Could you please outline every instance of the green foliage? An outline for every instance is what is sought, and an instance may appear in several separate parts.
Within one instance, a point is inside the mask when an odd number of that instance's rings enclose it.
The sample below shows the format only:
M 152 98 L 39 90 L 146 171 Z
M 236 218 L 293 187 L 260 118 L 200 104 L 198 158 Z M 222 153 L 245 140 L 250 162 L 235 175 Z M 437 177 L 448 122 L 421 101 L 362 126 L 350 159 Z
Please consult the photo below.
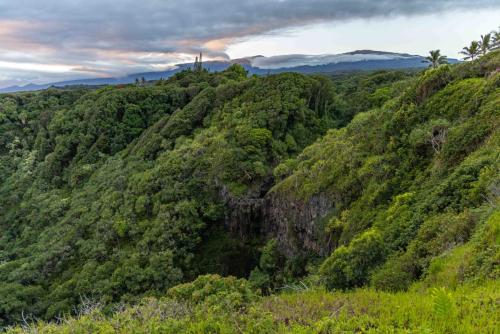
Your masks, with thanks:
M 341 97 L 335 102 L 335 109 L 338 116 L 342 117 L 343 122 L 342 125 L 346 125 L 351 118 L 358 113 L 382 106 L 386 102 L 400 94 L 404 88 L 411 80 L 415 73 L 411 72 L 395 71 L 378 71 L 367 74 L 362 73 L 355 75 L 351 73 L 331 76 L 334 80 L 336 90 Z
M 429 97 L 447 85 L 452 79 L 449 66 L 444 65 L 432 70 L 426 71 L 424 75 L 420 78 L 416 85 L 414 93 L 414 100 L 416 104 L 421 104 Z
M 443 254 L 433 259 L 430 263 L 423 280 L 413 285 L 411 289 L 417 289 L 423 286 L 427 287 L 434 286 L 439 286 L 454 289 L 463 284 L 466 278 L 466 271 L 471 265 L 471 260 L 472 252 L 470 244 L 465 244 L 454 248 L 450 251 Z
M 350 94 L 343 92 L 339 96 L 329 78 L 288 73 L 259 78 L 249 78 L 241 66 L 235 65 L 222 73 L 184 71 L 154 85 L 141 86 L 134 85 L 76 90 L 54 89 L 39 92 L 0 95 L 0 150 L 0 280 L 8 286 L 22 285 L 16 294 L 2 289 L 9 298 L 0 297 L 4 323 L 18 322 L 21 310 L 47 320 L 72 311 L 83 296 L 98 296 L 107 309 L 121 303 L 137 302 L 144 296 L 161 296 L 172 286 L 205 273 L 215 273 L 247 276 L 258 261 L 259 249 L 265 242 L 254 225 L 260 224 L 259 218 L 244 218 L 246 213 L 241 203 L 261 201 L 273 183 L 273 170 L 282 162 L 289 161 L 330 128 L 345 123 L 354 112 L 346 106 L 340 115 L 336 106 Z M 271 279 L 281 283 L 282 263 L 277 263 Z M 303 271 L 290 264 L 290 275 Z M 37 291 L 37 303 L 31 303 L 33 291 Z M 237 230 L 246 231 L 240 238 L 235 237 Z
M 324 280 L 327 288 L 332 289 L 343 289 L 361 286 L 367 282 L 371 270 L 383 261 L 385 254 L 384 244 L 381 236 L 379 232 L 375 230 L 369 230 L 353 240 L 348 246 L 342 246 L 336 249 L 325 261 L 321 266 L 320 273 Z
M 398 290 L 409 288 L 413 281 L 425 276 L 432 260 L 468 243 L 477 226 L 483 226 L 485 219 L 484 206 L 497 206 L 498 171 L 498 104 L 500 93 L 497 75 L 471 77 L 477 67 L 487 66 L 500 60 L 497 54 L 489 54 L 480 60 L 481 64 L 474 62 L 464 66 L 444 66 L 425 72 L 398 97 L 386 103 L 379 109 L 358 114 L 345 128 L 330 131 L 320 140 L 305 149 L 293 162 L 279 166 L 274 173 L 284 179 L 273 188 L 273 196 L 296 200 L 299 204 L 319 196 L 331 204 L 327 217 L 330 222 L 325 231 L 323 219 L 317 219 L 309 223 L 315 233 L 327 233 L 327 245 L 319 243 L 323 250 L 333 246 L 333 255 L 324 262 L 325 277 L 331 277 L 330 288 L 355 286 L 368 282 L 368 272 L 358 285 L 348 281 L 349 263 L 362 262 L 363 254 L 356 259 L 351 258 L 350 246 L 358 236 L 374 227 L 379 231 L 388 255 L 387 261 L 370 275 L 371 283 L 379 289 Z M 462 274 L 459 283 L 474 276 Z
M 21 322 L 23 314 L 48 320 L 74 313 L 86 299 L 96 295 L 103 310 L 79 315 L 63 326 L 39 324 L 45 331 L 106 332 L 252 332 L 256 333 L 357 331 L 374 332 L 449 332 L 452 327 L 466 333 L 477 327 L 496 328 L 490 321 L 497 305 L 482 295 L 495 296 L 492 286 L 460 289 L 463 284 L 498 278 L 498 172 L 500 77 L 496 70 L 500 63 L 499 52 L 490 52 L 477 60 L 457 65 L 444 65 L 421 73 L 381 72 L 340 75 L 330 78 L 289 73 L 250 78 L 239 64 L 219 73 L 186 70 L 154 85 L 109 87 L 98 89 L 51 89 L 39 92 L 0 95 L 0 326 Z M 251 288 L 257 287 L 267 294 L 302 281 L 307 272 L 314 274 L 304 282 L 317 282 L 316 273 L 329 289 L 347 289 L 370 284 L 381 290 L 411 290 L 403 295 L 364 290 L 344 294 L 309 291 L 309 285 L 301 284 L 304 293 L 259 299 Z M 458 289 L 436 299 L 444 310 L 449 300 L 456 315 L 448 320 L 451 327 L 439 327 L 443 312 L 435 312 L 433 296 L 418 294 L 433 284 Z M 111 324 L 106 317 L 118 305 L 140 303 L 113 316 L 117 320 Z M 206 273 L 249 276 L 251 281 L 209 275 L 171 289 Z M 312 312 L 293 319 L 289 315 L 298 312 Z M 161 301 L 143 298 L 170 295 Z M 458 297 L 470 292 L 476 300 Z M 415 308 L 414 298 L 424 298 Z M 490 308 L 478 312 L 480 303 Z M 322 264 L 319 257 L 330 254 Z
M 430 333 L 443 334 L 448 333 L 467 334 L 477 333 L 478 327 L 484 333 L 495 333 L 498 327 L 498 312 L 499 282 L 487 282 L 483 287 L 466 286 L 456 290 L 437 288 L 421 292 L 387 293 L 366 289 L 343 293 L 338 292 L 330 293 L 320 290 L 281 294 L 257 299 L 249 303 L 247 307 L 239 310 L 224 306 L 225 296 L 218 299 L 219 308 L 206 307 L 204 303 L 200 304 L 186 303 L 168 298 L 157 299 L 149 298 L 143 300 L 136 306 L 124 308 L 107 317 L 97 308 L 90 308 L 76 317 L 64 318 L 60 324 L 27 322 L 24 328 L 18 327 L 9 329 L 6 333 L 17 334 L 30 332 L 45 333 L 187 333 L 270 333 L 322 334 L 343 332 L 354 333 Z
M 284 256 L 278 249 L 278 244 L 276 239 L 270 239 L 262 249 L 258 266 L 252 270 L 249 277 L 249 281 L 252 286 L 259 289 L 265 293 L 269 293 L 283 287 L 286 279 L 285 266 L 286 260 Z
M 434 310 L 437 315 L 443 318 L 447 318 L 451 314 L 453 310 L 453 306 L 451 298 L 451 293 L 447 292 L 445 288 L 434 288 L 431 292 L 433 298 L 434 306 Z
M 481 280 L 486 278 L 493 279 L 500 279 L 500 273 L 500 211 L 497 209 L 488 219 L 475 234 L 473 240 L 471 241 L 472 251 L 472 256 L 471 264 L 466 275 L 475 280 Z
M 370 278 L 371 283 L 376 289 L 384 291 L 391 291 L 393 292 L 405 290 L 409 288 L 418 274 L 410 253 L 394 253 L 380 268 L 373 272 Z
M 203 304 L 206 306 L 219 309 L 226 312 L 232 309 L 238 309 L 243 307 L 255 300 L 259 296 L 250 289 L 250 286 L 245 279 L 237 279 L 233 277 L 221 277 L 217 275 L 205 275 L 198 277 L 195 281 L 176 286 L 168 290 L 167 296 L 180 301 L 187 302 L 191 302 L 195 304 Z
M 448 63 L 447 62 L 447 57 L 443 55 L 441 55 L 440 50 L 431 50 L 430 52 L 429 50 L 429 55 L 425 59 L 426 62 L 430 63 L 429 67 L 436 68 L 440 66 L 440 65 Z

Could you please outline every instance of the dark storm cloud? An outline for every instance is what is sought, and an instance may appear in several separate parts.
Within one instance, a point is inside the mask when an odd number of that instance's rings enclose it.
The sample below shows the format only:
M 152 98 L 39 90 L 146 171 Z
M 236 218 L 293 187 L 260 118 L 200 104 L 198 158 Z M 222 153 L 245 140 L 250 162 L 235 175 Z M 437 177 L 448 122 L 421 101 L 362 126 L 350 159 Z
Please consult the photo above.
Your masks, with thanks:
M 204 40 L 239 37 L 321 20 L 341 20 L 392 15 L 412 15 L 439 11 L 451 8 L 473 8 L 498 5 L 498 1 L 488 0 L 467 1 L 463 0 L 283 0 L 255 0 L 251 1 L 223 0 L 202 1 L 198 0 L 142 0 L 107 0 L 29 0 L 7 1 L 3 0 L 0 5 L 0 18 L 10 20 L 21 20 L 48 24 L 40 34 L 37 30 L 20 32 L 23 37 L 48 45 L 65 43 L 76 46 L 145 51 L 176 51 L 178 47 L 176 41 L 189 40 Z
M 35 60 L 42 63 L 74 65 L 99 72 L 104 69 L 109 72 L 149 69 L 155 64 L 170 63 L 182 59 L 181 54 L 190 54 L 203 50 L 210 57 L 225 57 L 224 51 L 227 44 L 237 39 L 316 22 L 392 16 L 425 14 L 452 9 L 479 8 L 499 5 L 498 0 L 380 0 L 256 0 L 252 1 L 222 0 L 203 1 L 199 0 L 45 0 L 0 0 L 0 61 L 31 62 Z

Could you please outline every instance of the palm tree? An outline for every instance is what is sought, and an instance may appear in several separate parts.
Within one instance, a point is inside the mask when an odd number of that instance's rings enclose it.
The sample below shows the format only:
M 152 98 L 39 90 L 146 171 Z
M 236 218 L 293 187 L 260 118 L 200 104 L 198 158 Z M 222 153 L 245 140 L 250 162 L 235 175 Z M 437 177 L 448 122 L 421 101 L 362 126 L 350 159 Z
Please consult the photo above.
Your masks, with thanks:
M 435 68 L 439 67 L 439 65 L 446 64 L 447 62 L 447 57 L 443 55 L 440 54 L 440 50 L 433 50 L 429 51 L 430 55 L 425 58 L 424 62 L 426 62 L 430 63 L 430 67 Z
M 469 59 L 473 60 L 479 55 L 481 50 L 478 41 L 472 41 L 469 47 L 464 47 L 463 49 L 460 53 L 464 55 L 465 55 L 464 60 L 468 60 Z
M 492 44 L 491 48 L 492 50 L 496 50 L 500 49 L 500 27 L 499 30 L 491 32 L 492 38 Z
M 482 55 L 484 55 L 490 50 L 492 45 L 491 40 L 491 33 L 489 33 L 485 35 L 481 35 L 481 39 L 479 42 L 480 52 L 481 50 Z

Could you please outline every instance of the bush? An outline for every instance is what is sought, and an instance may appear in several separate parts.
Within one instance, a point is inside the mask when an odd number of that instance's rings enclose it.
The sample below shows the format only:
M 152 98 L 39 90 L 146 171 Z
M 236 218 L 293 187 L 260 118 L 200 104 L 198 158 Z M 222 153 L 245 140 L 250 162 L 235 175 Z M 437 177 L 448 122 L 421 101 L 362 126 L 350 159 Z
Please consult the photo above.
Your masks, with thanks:
M 409 253 L 403 254 L 403 255 L 397 253 L 390 257 L 388 261 L 384 263 L 382 267 L 381 267 L 373 273 L 370 280 L 372 285 L 378 290 L 395 292 L 396 291 L 403 291 L 408 289 L 413 282 L 416 276 L 416 267 L 414 261 Z
M 347 246 L 342 246 L 336 249 L 329 258 L 327 258 L 320 268 L 320 274 L 323 278 L 328 289 L 344 289 L 362 286 L 368 281 L 370 271 L 378 265 L 382 263 L 385 258 L 386 251 L 383 240 L 379 232 L 375 228 L 365 232 L 360 236 L 356 238 Z
M 483 279 L 487 278 L 492 279 L 500 279 L 500 211 L 496 211 L 488 218 L 484 225 L 480 227 L 474 236 L 471 242 L 473 248 L 471 257 L 473 258 L 471 266 L 466 273 L 469 279 Z
M 446 65 L 439 67 L 435 69 L 429 70 L 421 77 L 417 85 L 415 92 L 415 101 L 417 104 L 421 104 L 429 97 L 447 85 L 452 79 L 450 68 L 450 66 Z
M 476 150 L 490 132 L 491 128 L 487 121 L 474 119 L 455 127 L 451 128 L 447 135 L 446 143 L 443 147 L 442 155 L 445 162 L 451 165 L 463 159 L 468 154 Z
M 261 255 L 259 260 L 259 264 L 250 274 L 249 281 L 253 287 L 260 289 L 265 293 L 271 293 L 273 290 L 282 286 L 284 282 L 284 277 L 283 268 L 285 264 L 285 259 L 278 249 L 278 244 L 276 239 L 270 239 L 262 249 Z
M 420 278 L 426 271 L 434 258 L 463 244 L 468 241 L 477 223 L 478 219 L 478 214 L 467 210 L 459 214 L 446 213 L 440 215 L 436 215 L 424 222 L 420 227 L 416 237 L 412 240 L 407 248 L 406 252 L 394 254 L 378 271 L 373 274 L 371 281 L 374 286 L 379 289 L 391 291 L 395 291 L 406 290 L 414 280 Z
M 258 296 L 251 288 L 247 281 L 243 279 L 237 279 L 234 277 L 222 277 L 218 275 L 206 275 L 198 277 L 195 281 L 179 285 L 169 289 L 167 296 L 177 300 L 210 307 L 220 308 L 221 310 L 234 309 L 239 309 L 256 300 Z

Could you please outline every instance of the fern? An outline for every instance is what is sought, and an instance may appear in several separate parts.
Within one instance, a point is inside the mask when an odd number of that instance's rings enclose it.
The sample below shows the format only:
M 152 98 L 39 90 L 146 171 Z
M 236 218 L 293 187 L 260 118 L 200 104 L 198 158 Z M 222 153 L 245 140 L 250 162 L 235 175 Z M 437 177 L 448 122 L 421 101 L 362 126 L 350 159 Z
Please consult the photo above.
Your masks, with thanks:
M 433 305 L 434 311 L 437 316 L 441 318 L 448 318 L 452 316 L 455 310 L 455 306 L 453 302 L 451 293 L 444 288 L 435 288 L 431 290 L 431 294 L 433 298 Z

